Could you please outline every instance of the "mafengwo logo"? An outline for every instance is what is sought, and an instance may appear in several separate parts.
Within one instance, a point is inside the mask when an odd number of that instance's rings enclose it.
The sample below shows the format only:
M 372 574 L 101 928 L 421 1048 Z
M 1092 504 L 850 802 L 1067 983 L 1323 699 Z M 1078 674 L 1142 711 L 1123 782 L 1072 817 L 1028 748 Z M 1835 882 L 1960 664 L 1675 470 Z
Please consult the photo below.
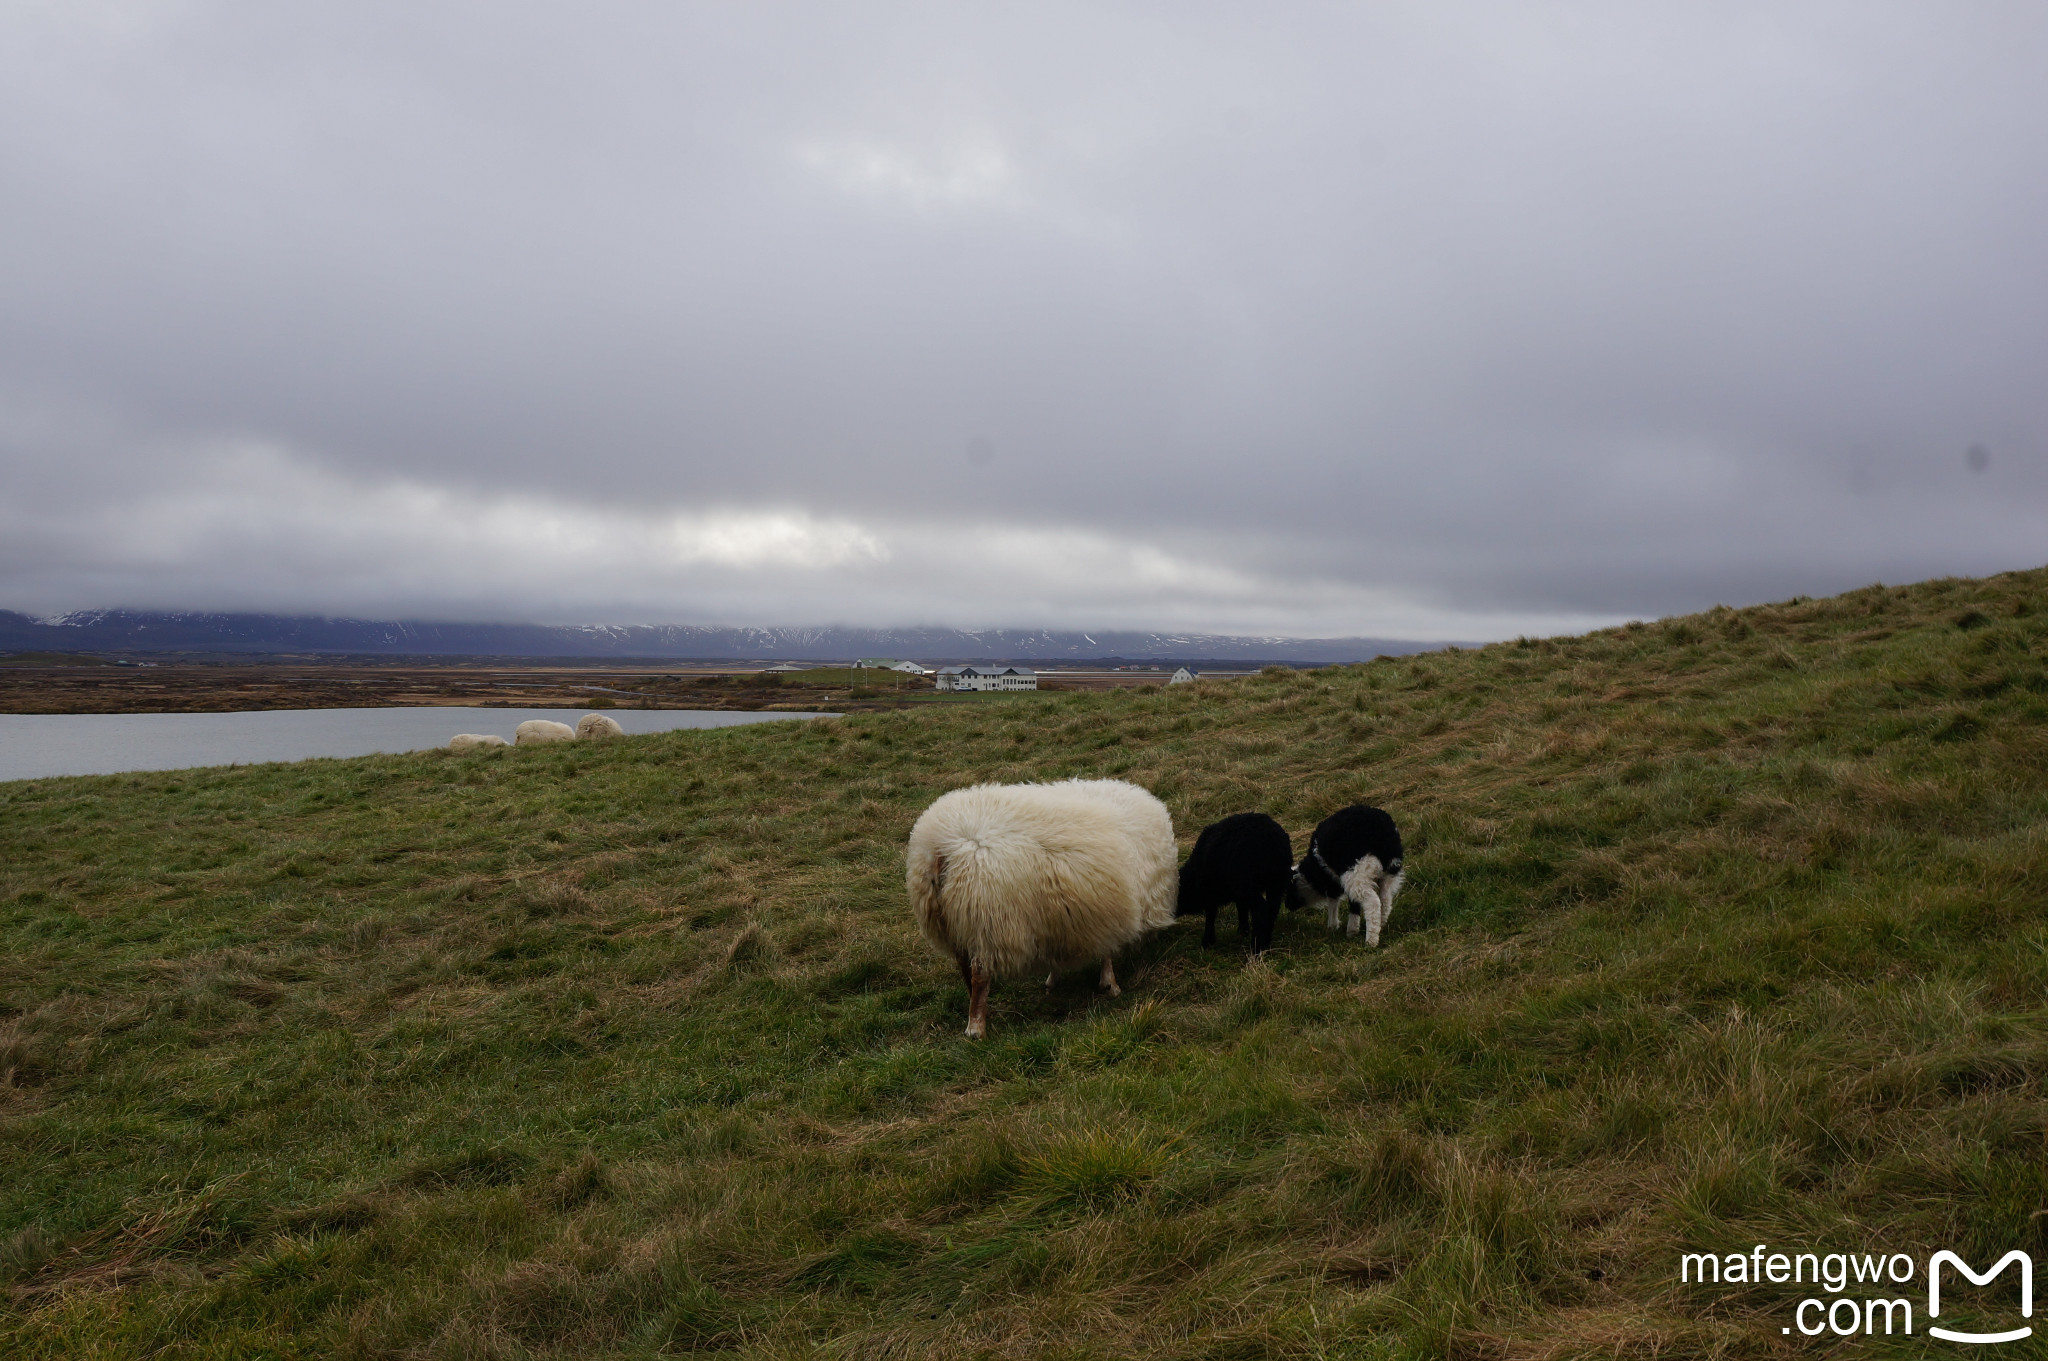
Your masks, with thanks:
M 1980 1274 L 1953 1250 L 1935 1252 L 1923 1269 L 1910 1254 L 1778 1253 L 1759 1243 L 1749 1254 L 1682 1254 L 1680 1268 L 1682 1285 L 1812 1284 L 1833 1298 L 1804 1297 L 1791 1308 L 1791 1322 L 1780 1328 L 1783 1334 L 1851 1336 L 1915 1332 L 1915 1282 L 1925 1280 L 1923 1320 L 1927 1337 L 1963 1344 L 1996 1344 L 2023 1340 L 2032 1334 L 2031 1324 L 1994 1330 L 1965 1330 L 1940 1326 L 1944 1272 L 1949 1272 L 1952 1305 L 1956 1276 L 1977 1287 L 1989 1286 L 2009 1267 L 2017 1266 L 2019 1319 L 2032 1318 L 2033 1260 L 2026 1252 L 2013 1249 Z

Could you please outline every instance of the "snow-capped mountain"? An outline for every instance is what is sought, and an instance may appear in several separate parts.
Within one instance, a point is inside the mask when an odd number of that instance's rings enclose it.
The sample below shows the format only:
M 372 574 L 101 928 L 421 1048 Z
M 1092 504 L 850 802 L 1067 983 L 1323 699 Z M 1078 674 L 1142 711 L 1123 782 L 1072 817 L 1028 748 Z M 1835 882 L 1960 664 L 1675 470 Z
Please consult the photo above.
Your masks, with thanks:
M 848 660 L 866 655 L 937 661 L 1005 660 L 1280 661 L 1327 664 L 1423 650 L 1440 644 L 1373 638 L 1310 639 L 1119 631 L 791 628 L 613 625 L 564 626 L 371 620 L 250 614 L 174 613 L 107 610 L 76 612 L 45 620 L 0 610 L 0 650 L 226 653 L 293 653 L 752 660 Z

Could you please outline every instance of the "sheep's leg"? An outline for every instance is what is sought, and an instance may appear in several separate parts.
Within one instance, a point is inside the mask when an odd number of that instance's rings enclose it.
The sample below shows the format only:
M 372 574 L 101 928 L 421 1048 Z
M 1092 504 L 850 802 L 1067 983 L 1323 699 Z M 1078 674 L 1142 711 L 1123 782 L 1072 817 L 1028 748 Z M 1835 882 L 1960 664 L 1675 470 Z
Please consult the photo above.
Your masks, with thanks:
M 987 1008 L 990 986 L 992 979 L 986 967 L 979 961 L 972 961 L 968 972 L 969 1002 L 966 1036 L 975 1039 L 984 1038 L 987 1028 Z
M 1121 990 L 1117 983 L 1114 971 L 1112 958 L 1106 956 L 1103 960 L 1099 980 L 1099 986 L 1109 992 L 1111 996 L 1121 996 Z
M 1364 857 L 1340 878 L 1347 898 L 1353 905 L 1353 915 L 1347 927 L 1347 934 L 1357 935 L 1362 921 L 1365 927 L 1368 945 L 1377 945 L 1387 913 L 1379 894 L 1386 877 L 1378 857 L 1369 855 Z
M 1253 919 L 1242 901 L 1233 901 L 1237 916 L 1238 935 L 1242 938 L 1249 934 L 1252 928 Z
M 1048 971 L 1045 981 L 1045 990 L 1050 992 L 1055 985 L 1057 974 L 1057 970 Z
M 1381 882 L 1379 893 L 1381 904 L 1381 927 L 1385 927 L 1390 917 L 1395 898 L 1403 883 L 1404 876 L 1399 872 Z
M 1336 898 L 1326 900 L 1326 926 L 1328 930 L 1334 931 L 1338 929 L 1343 920 L 1346 901 L 1342 895 Z
M 1352 916 L 1346 934 L 1357 935 L 1362 924 L 1364 929 L 1365 943 L 1369 946 L 1378 946 L 1382 919 L 1380 899 L 1372 889 L 1361 889 L 1356 903 L 1357 915 Z
M 1220 904 L 1212 904 L 1208 909 L 1205 915 L 1205 926 L 1203 936 L 1203 943 L 1205 947 L 1213 947 L 1216 941 L 1217 918 Z
M 1252 954 L 1261 955 L 1271 948 L 1274 931 L 1280 908 L 1280 895 L 1265 895 L 1258 901 L 1253 910 Z

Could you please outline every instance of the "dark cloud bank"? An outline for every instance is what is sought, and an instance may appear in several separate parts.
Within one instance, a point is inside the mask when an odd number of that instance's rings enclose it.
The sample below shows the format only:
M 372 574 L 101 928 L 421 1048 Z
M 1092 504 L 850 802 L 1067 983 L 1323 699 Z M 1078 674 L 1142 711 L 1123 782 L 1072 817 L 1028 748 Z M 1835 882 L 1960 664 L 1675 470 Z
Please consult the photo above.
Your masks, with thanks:
M 1265 9 L 1188 6 L 442 6 L 24 3 L 0 20 L 0 606 L 42 614 L 110 607 L 565 622 L 914 625 L 1445 638 L 1498 637 L 1893 580 L 2031 566 L 2047 558 L 2048 454 L 2048 17 L 2034 5 L 1430 5 Z

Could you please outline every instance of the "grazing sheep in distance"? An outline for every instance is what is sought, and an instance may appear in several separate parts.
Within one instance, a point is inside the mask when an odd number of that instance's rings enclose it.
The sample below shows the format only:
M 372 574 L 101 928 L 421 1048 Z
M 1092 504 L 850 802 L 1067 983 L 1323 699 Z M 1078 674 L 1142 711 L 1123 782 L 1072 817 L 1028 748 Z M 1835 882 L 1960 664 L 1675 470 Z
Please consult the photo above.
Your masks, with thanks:
M 549 720 L 534 719 L 521 722 L 515 730 L 515 745 L 524 746 L 574 740 L 576 731 L 565 724 Z
M 457 735 L 450 740 L 448 747 L 451 751 L 462 752 L 508 746 L 506 739 L 496 734 L 483 734 L 465 733 Z
M 1205 915 L 1203 945 L 1214 946 L 1218 913 L 1225 902 L 1236 905 L 1239 935 L 1250 937 L 1252 955 L 1263 954 L 1271 945 L 1275 922 L 1288 893 L 1292 871 L 1292 843 L 1286 830 L 1269 815 L 1254 812 L 1231 815 L 1205 828 L 1179 872 L 1177 916 Z
M 944 794 L 922 813 L 910 833 L 906 859 L 907 888 L 920 931 L 932 946 L 955 961 L 969 992 L 968 1038 L 986 1035 L 988 991 L 995 978 L 1046 968 L 1057 970 L 1100 958 L 1100 985 L 1118 995 L 1112 956 L 1145 933 L 1172 922 L 1177 858 L 1169 812 L 1151 793 L 1120 780 L 1071 780 L 1057 783 L 977 786 Z
M 581 718 L 575 728 L 575 736 L 579 739 L 607 738 L 624 735 L 624 730 L 618 722 L 607 715 L 599 713 L 590 713 Z
M 1345 915 L 1347 934 L 1358 935 L 1362 921 L 1368 946 L 1377 946 L 1403 879 L 1403 845 L 1393 818 L 1381 809 L 1353 804 L 1326 818 L 1313 832 L 1307 853 L 1296 868 L 1289 894 L 1289 905 L 1323 905 L 1327 911 L 1327 926 L 1334 931 Z M 1342 912 L 1347 902 L 1352 906 L 1348 915 Z

